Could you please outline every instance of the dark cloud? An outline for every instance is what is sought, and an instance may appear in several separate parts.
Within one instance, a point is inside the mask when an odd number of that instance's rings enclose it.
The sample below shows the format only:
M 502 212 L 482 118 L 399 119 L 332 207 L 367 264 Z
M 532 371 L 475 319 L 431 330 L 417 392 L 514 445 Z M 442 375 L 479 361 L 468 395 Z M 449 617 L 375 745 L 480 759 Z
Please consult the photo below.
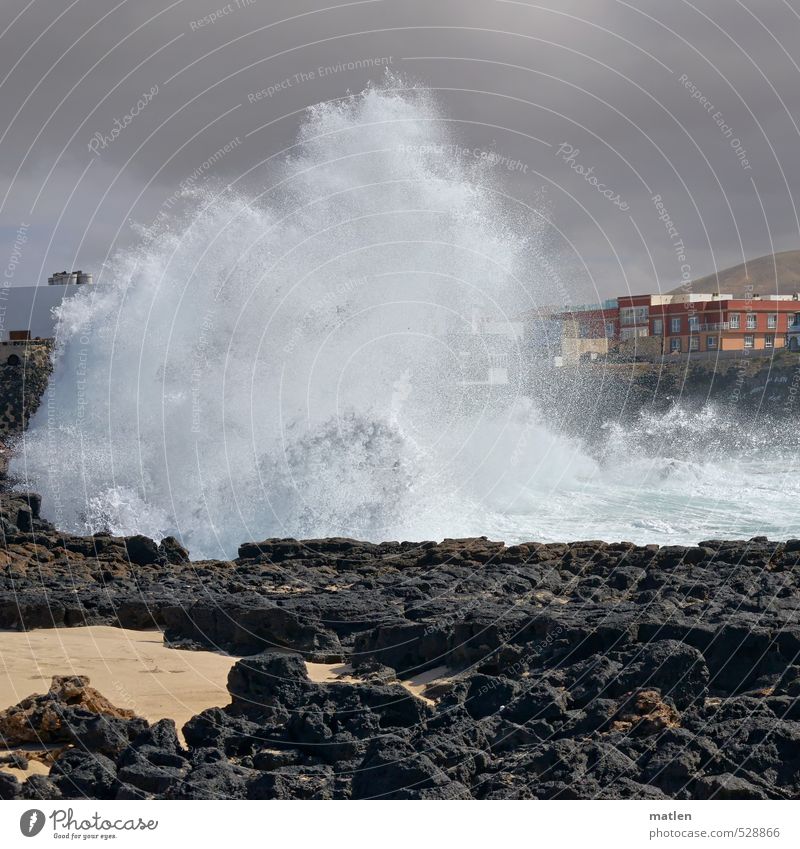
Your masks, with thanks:
M 150 222 L 199 168 L 203 179 L 231 181 L 292 143 L 305 106 L 359 90 L 385 68 L 434 89 L 453 133 L 465 145 L 490 148 L 527 166 L 504 177 L 510 196 L 545 207 L 552 222 L 551 251 L 577 301 L 622 292 L 675 287 L 682 271 L 650 196 L 660 194 L 686 244 L 688 260 L 695 277 L 770 251 L 798 248 L 796 152 L 800 125 L 800 8 L 796 0 L 630 0 L 553 0 L 549 3 L 406 0 L 322 4 L 308 0 L 202 0 L 50 3 L 45 0 L 5 0 L 0 17 L 2 252 L 11 255 L 19 225 L 27 225 L 27 239 L 12 282 L 31 283 L 58 267 L 98 267 L 110 252 L 137 239 L 131 222 Z M 612 203 L 569 165 L 576 162 L 589 169 L 630 207 L 626 212 Z M 242 180 L 250 191 L 261 190 L 262 168 Z M 569 163 L 556 153 L 562 143 L 580 151 Z M 238 138 L 232 150 L 206 167 L 209 158 Z M 116 137 L 115 120 L 129 125 Z

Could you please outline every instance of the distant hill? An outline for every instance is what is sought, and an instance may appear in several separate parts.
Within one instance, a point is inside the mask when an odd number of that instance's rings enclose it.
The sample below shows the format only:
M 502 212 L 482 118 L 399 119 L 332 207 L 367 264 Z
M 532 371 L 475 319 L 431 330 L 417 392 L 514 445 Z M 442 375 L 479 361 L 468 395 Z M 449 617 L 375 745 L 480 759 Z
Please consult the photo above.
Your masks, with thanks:
M 800 291 L 800 249 L 763 256 L 748 262 L 693 281 L 691 291 L 695 293 L 729 293 L 735 296 L 746 297 L 747 287 L 751 286 L 750 293 L 763 295 L 780 294 L 790 295 Z M 671 295 L 685 291 L 681 286 L 672 290 Z

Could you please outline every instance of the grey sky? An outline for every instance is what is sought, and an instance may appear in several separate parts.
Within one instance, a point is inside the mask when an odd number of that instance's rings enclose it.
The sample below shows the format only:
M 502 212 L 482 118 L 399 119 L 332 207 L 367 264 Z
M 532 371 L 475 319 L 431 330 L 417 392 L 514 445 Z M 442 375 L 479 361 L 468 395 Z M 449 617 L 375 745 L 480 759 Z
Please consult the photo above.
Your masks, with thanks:
M 693 278 L 768 252 L 800 247 L 797 200 L 800 171 L 795 161 L 800 142 L 800 2 L 796 0 L 545 0 L 541 3 L 486 0 L 381 0 L 325 4 L 316 0 L 175 0 L 63 0 L 3 0 L 0 12 L 0 258 L 6 280 L 17 286 L 42 281 L 51 271 L 78 266 L 98 273 L 106 254 L 137 239 L 131 221 L 150 222 L 186 178 L 233 138 L 241 141 L 202 177 L 230 181 L 292 142 L 304 107 L 357 90 L 383 74 L 380 66 L 320 74 L 318 68 L 377 58 L 398 74 L 434 89 L 458 142 L 489 149 L 522 164 L 505 176 L 511 196 L 545 207 L 552 222 L 552 256 L 576 300 L 677 286 L 688 269 Z M 100 143 L 147 92 L 154 92 L 117 138 Z M 608 200 L 570 165 L 588 167 L 619 201 Z M 672 236 L 658 216 L 653 194 L 660 194 L 675 226 Z M 674 231 L 685 243 L 686 261 L 676 257 Z M 278 87 L 253 103 L 248 95 Z M 258 192 L 259 170 L 247 178 Z

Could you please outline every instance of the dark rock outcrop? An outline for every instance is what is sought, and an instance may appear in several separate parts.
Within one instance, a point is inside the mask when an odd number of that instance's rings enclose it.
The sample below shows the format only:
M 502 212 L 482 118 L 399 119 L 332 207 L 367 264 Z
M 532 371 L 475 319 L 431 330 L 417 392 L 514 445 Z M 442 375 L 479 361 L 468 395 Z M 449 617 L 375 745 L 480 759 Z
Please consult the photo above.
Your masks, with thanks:
M 18 493 L 0 496 L 0 515 L 6 545 L 0 552 L 0 627 L 23 629 L 90 624 L 162 629 L 168 642 L 246 655 L 230 672 L 230 705 L 204 711 L 185 724 L 185 749 L 168 721 L 150 727 L 134 717 L 95 711 L 52 695 L 35 697 L 10 720 L 15 729 L 53 717 L 52 738 L 70 747 L 57 759 L 50 778 L 18 782 L 0 770 L 0 795 L 12 798 L 367 798 L 794 798 L 800 793 L 800 542 L 706 540 L 695 546 L 650 547 L 592 541 L 505 546 L 482 538 L 419 543 L 281 539 L 244 544 L 234 562 L 191 562 L 177 541 L 101 535 L 85 538 L 62 535 L 41 519 L 36 496 Z M 349 665 L 340 678 L 321 684 L 309 679 L 304 661 Z M 400 681 L 433 681 L 415 696 Z

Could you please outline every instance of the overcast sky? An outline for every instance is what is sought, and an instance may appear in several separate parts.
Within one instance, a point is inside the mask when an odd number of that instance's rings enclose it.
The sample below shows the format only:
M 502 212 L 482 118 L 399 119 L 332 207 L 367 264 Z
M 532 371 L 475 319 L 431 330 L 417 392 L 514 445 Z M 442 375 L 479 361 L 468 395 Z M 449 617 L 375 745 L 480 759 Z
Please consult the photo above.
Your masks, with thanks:
M 544 0 L 540 3 L 487 0 L 329 0 L 174 0 L 3 0 L 0 9 L 0 256 L 6 282 L 29 285 L 64 267 L 99 272 L 108 254 L 137 240 L 132 222 L 150 223 L 189 175 L 233 139 L 239 143 L 204 172 L 203 178 L 229 182 L 293 142 L 304 107 L 361 89 L 382 74 L 381 65 L 434 90 L 457 141 L 517 162 L 505 175 L 509 195 L 547 210 L 553 257 L 576 300 L 665 288 L 762 254 L 800 247 L 797 198 L 800 181 L 800 0 Z M 591 168 L 605 194 L 576 167 Z M 259 169 L 243 180 L 259 192 Z M 128 125 L 114 138 L 115 120 Z M 673 232 L 658 218 L 667 212 Z M 354 61 L 371 67 L 347 70 Z

